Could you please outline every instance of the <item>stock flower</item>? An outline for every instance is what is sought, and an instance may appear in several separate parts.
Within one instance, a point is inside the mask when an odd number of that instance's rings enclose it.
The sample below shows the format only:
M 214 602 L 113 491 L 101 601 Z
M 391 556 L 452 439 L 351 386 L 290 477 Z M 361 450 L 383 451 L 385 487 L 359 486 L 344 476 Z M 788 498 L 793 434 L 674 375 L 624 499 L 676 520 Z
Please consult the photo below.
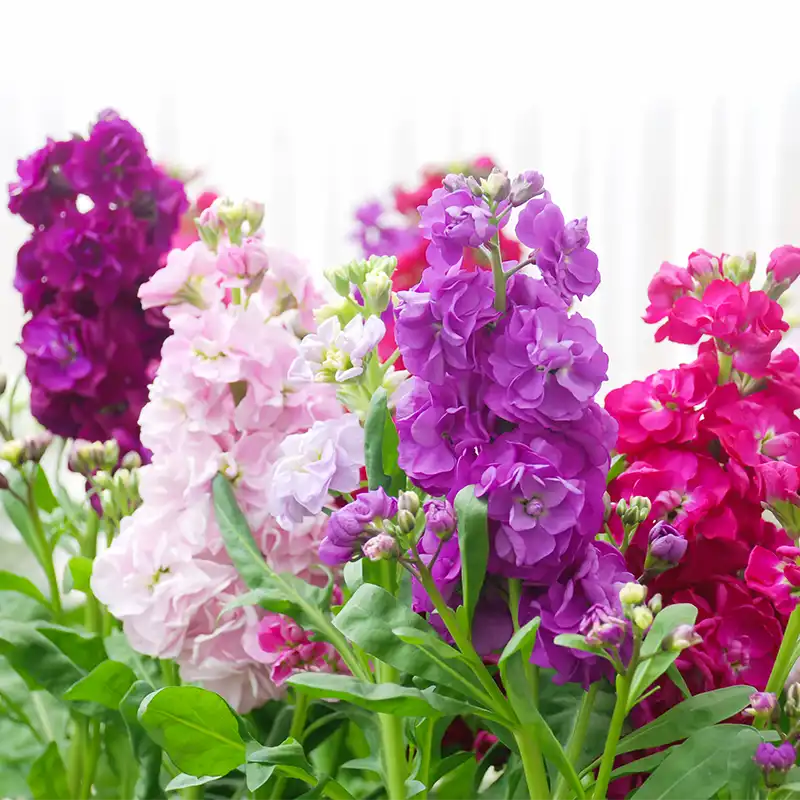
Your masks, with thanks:
M 597 254 L 588 249 L 589 239 L 585 218 L 566 223 L 560 208 L 550 200 L 549 193 L 541 199 L 529 201 L 521 212 L 515 231 L 521 242 L 536 251 L 536 263 L 546 284 L 555 291 L 569 304 L 576 297 L 580 299 L 593 293 L 600 283 Z
M 425 534 L 431 534 L 438 539 L 447 539 L 454 530 L 456 526 L 456 520 L 454 508 L 448 500 L 444 499 L 431 498 L 425 501 L 423 508 L 426 517 Z
M 491 382 L 486 394 L 486 404 L 501 417 L 516 422 L 534 422 L 542 420 L 562 421 L 579 418 L 585 406 L 594 396 L 607 376 L 608 358 L 598 342 L 593 324 L 578 314 L 568 316 L 566 312 L 545 306 L 537 308 L 517 306 L 498 323 L 491 337 L 491 348 L 486 357 L 486 369 Z
M 673 526 L 660 519 L 651 529 L 648 536 L 649 544 L 645 566 L 645 570 L 661 570 L 668 569 L 678 565 L 685 555 L 689 543 L 682 534 Z
M 787 772 L 795 765 L 797 755 L 794 745 L 789 741 L 785 741 L 778 746 L 768 742 L 761 742 L 757 747 L 753 759 L 764 772 L 768 774 L 774 771 L 781 772 Z
M 339 418 L 315 423 L 307 432 L 288 435 L 280 446 L 280 457 L 273 467 L 270 489 L 270 501 L 271 511 L 282 526 L 289 528 L 309 517 L 320 513 L 331 491 L 351 492 L 359 488 L 359 470 L 363 465 L 364 433 L 356 415 L 347 414 Z
M 744 576 L 748 586 L 769 598 L 780 612 L 787 615 L 791 613 L 797 604 L 800 593 L 800 548 L 785 546 L 779 547 L 774 551 L 757 545 L 751 552 Z
M 443 274 L 429 268 L 424 274 L 421 284 L 413 291 L 399 293 L 400 303 L 397 310 L 395 337 L 407 369 L 434 384 L 444 384 L 447 380 L 474 369 L 476 362 L 476 333 L 488 323 L 497 319 L 498 313 L 493 309 L 494 293 L 491 273 L 481 270 L 469 273 L 461 271 Z
M 773 250 L 770 256 L 770 260 L 767 267 L 767 271 L 772 277 L 775 282 L 780 283 L 787 281 L 792 282 L 800 276 L 800 248 L 789 245 L 784 245 Z
M 623 642 L 628 630 L 628 624 L 625 619 L 612 614 L 609 607 L 603 603 L 596 603 L 590 607 L 581 621 L 579 628 L 580 633 L 584 636 L 587 644 L 600 647 L 617 646 Z
M 652 324 L 661 320 L 669 314 L 677 300 L 693 290 L 694 282 L 687 269 L 676 266 L 664 261 L 648 286 L 648 297 L 650 302 L 644 318 L 645 322 Z
M 221 299 L 221 291 L 217 283 L 213 279 L 217 269 L 215 255 L 201 242 L 192 242 L 183 250 L 175 248 L 168 255 L 165 266 L 160 269 L 146 282 L 139 288 L 138 295 L 144 309 L 157 307 L 179 305 L 186 312 L 192 307 L 202 310 Z

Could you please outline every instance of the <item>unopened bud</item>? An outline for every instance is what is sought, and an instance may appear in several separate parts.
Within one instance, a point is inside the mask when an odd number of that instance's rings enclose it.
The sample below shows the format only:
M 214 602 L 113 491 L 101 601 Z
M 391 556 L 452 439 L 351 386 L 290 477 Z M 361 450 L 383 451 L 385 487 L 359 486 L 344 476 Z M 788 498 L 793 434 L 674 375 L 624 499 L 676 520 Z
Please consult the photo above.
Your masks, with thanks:
M 646 520 L 650 513 L 652 506 L 650 499 L 646 497 L 635 496 L 630 498 L 627 502 L 623 500 L 618 501 L 616 510 L 624 525 L 629 526 L 637 525 Z
M 605 492 L 603 496 L 604 506 L 604 522 L 608 522 L 613 514 L 614 508 L 611 498 L 608 492 Z
M 511 184 L 509 198 L 511 205 L 515 207 L 521 206 L 537 195 L 542 194 L 544 190 L 544 179 L 542 175 L 535 171 L 526 171 L 514 178 Z
M 0 373 L 0 397 L 5 393 L 7 386 L 7 377 L 5 373 Z
M 483 190 L 478 181 L 475 177 L 469 176 L 466 180 L 466 185 L 467 189 L 471 192 L 473 196 L 478 197 L 483 197 Z
M 463 174 L 449 173 L 442 181 L 442 186 L 449 192 L 455 192 L 467 188 L 466 179 Z
M 382 271 L 371 271 L 367 275 L 362 286 L 364 298 L 367 301 L 369 309 L 377 313 L 382 313 L 388 306 L 390 301 L 392 289 L 392 283 L 390 278 Z
M 140 468 L 142 465 L 142 460 L 140 454 L 135 451 L 130 451 L 124 455 L 121 462 L 122 467 L 128 470 L 134 470 Z
M 11 440 L 4 443 L 0 447 L 0 458 L 14 466 L 19 466 L 23 462 L 24 446 L 23 442 L 19 440 Z
M 792 718 L 800 717 L 800 683 L 793 683 L 786 689 L 786 700 L 784 704 L 784 710 L 787 715 Z
M 645 562 L 645 570 L 653 575 L 661 573 L 678 565 L 686 553 L 688 542 L 681 532 L 665 521 L 661 520 L 654 525 L 648 536 L 648 549 Z
M 201 240 L 209 250 L 216 253 L 219 243 L 219 237 L 220 239 L 219 229 L 202 223 L 199 219 L 195 221 L 195 226 Z
M 105 453 L 104 444 L 100 442 L 91 442 L 82 439 L 78 439 L 73 442 L 68 461 L 68 466 L 70 470 L 86 477 L 90 476 L 105 463 Z
M 359 311 L 358 306 L 344 298 L 322 306 L 316 309 L 313 314 L 315 321 L 319 324 L 333 317 L 337 317 L 340 321 L 343 327 L 354 318 Z
M 679 652 L 702 642 L 702 638 L 696 632 L 693 625 L 687 624 L 677 626 L 665 639 L 662 646 L 664 650 L 675 652 Z
M 429 499 L 423 504 L 423 508 L 426 518 L 426 530 L 432 533 L 440 539 L 444 541 L 448 540 L 452 535 L 456 527 L 456 519 L 455 510 L 448 500 L 444 499 Z
M 750 281 L 755 273 L 756 263 L 756 257 L 754 252 L 750 251 L 744 257 L 736 256 L 726 256 L 723 260 L 723 273 L 724 277 L 738 284 L 746 283 Z
M 771 692 L 756 692 L 750 695 L 749 700 L 750 705 L 744 709 L 743 713 L 749 716 L 766 719 L 771 717 L 777 706 L 777 698 L 775 694 Z
M 653 615 L 657 615 L 661 611 L 663 606 L 663 602 L 661 594 L 657 593 L 649 600 L 647 604 Z
M 27 437 L 23 441 L 23 452 L 22 457 L 24 461 L 29 462 L 38 463 L 52 442 L 53 436 L 47 431 Z
M 10 485 L 8 479 L 4 474 L 0 473 L 0 491 L 4 491 L 8 489 Z
M 98 470 L 93 477 L 93 481 L 96 487 L 103 490 L 111 489 L 113 485 L 113 480 L 111 474 L 105 470 Z
M 420 507 L 420 501 L 418 495 L 412 491 L 404 491 L 399 494 L 398 501 L 398 510 L 406 510 L 414 514 L 416 514 Z
M 385 533 L 380 533 L 367 541 L 362 548 L 364 556 L 371 561 L 387 560 L 393 558 L 397 553 L 397 546 L 393 537 Z
M 326 279 L 340 296 L 345 297 L 349 297 L 351 286 L 349 275 L 349 271 L 347 266 L 339 266 L 326 269 L 323 273 Z
M 382 273 L 389 277 L 393 275 L 397 266 L 397 259 L 395 256 L 371 255 L 367 262 L 367 274 L 377 272 Z
M 416 521 L 415 515 L 411 511 L 403 509 L 398 511 L 396 519 L 399 527 L 405 533 L 409 533 L 415 529 Z
M 652 611 L 645 605 L 641 605 L 633 608 L 631 615 L 633 623 L 641 630 L 645 630 L 651 626 L 654 619 Z
M 123 468 L 119 468 L 114 474 L 114 480 L 118 485 L 127 490 L 132 484 L 132 478 L 130 470 Z
M 105 461 L 104 466 L 110 470 L 117 466 L 119 460 L 120 450 L 118 442 L 112 439 L 113 440 L 108 440 L 103 443 Z
M 633 582 L 629 582 L 624 585 L 620 591 L 619 595 L 621 603 L 628 606 L 634 606 L 642 604 L 645 600 L 647 596 L 647 588 L 639 583 Z
M 504 200 L 509 196 L 511 184 L 506 171 L 502 171 L 495 167 L 486 179 L 482 179 L 480 183 L 484 194 L 489 198 L 497 202 Z
M 245 200 L 243 204 L 244 215 L 249 227 L 249 234 L 253 235 L 261 228 L 265 214 L 265 208 L 264 204 L 249 200 Z
M 219 220 L 229 230 L 239 231 L 246 218 L 244 204 L 235 203 L 229 198 L 222 198 L 215 201 L 211 206 L 216 206 L 216 213 Z

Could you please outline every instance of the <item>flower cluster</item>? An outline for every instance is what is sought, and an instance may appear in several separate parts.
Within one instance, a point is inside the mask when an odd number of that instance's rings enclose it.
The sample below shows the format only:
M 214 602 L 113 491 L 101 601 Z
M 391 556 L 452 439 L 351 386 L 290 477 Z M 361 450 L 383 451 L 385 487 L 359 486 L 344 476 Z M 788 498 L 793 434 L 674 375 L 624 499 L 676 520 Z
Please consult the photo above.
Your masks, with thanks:
M 616 548 L 593 540 L 603 525 L 605 481 L 617 426 L 593 399 L 605 378 L 608 362 L 590 321 L 568 309 L 574 300 L 592 293 L 599 281 L 596 256 L 589 248 L 585 220 L 566 222 L 537 172 L 524 173 L 513 180 L 496 170 L 483 180 L 449 174 L 420 213 L 429 264 L 416 288 L 398 293 L 395 336 L 405 365 L 412 375 L 410 390 L 398 404 L 399 464 L 415 485 L 451 504 L 466 485 L 488 504 L 490 547 L 487 581 L 473 628 L 474 643 L 487 655 L 505 645 L 512 631 L 506 584 L 509 579 L 520 580 L 519 623 L 541 616 L 533 662 L 557 669 L 558 679 L 590 682 L 603 664 L 594 654 L 562 648 L 553 641 L 561 633 L 576 633 L 583 617 L 595 605 L 613 615 L 619 613 L 618 587 L 631 579 Z M 440 514 L 430 515 L 419 547 L 442 594 L 453 604 L 460 603 L 458 540 L 437 543 Z M 523 261 L 508 257 L 498 232 L 510 221 L 512 209 L 520 209 L 515 233 L 533 252 Z M 477 249 L 492 263 L 492 271 L 466 268 L 463 248 Z M 430 601 L 420 586 L 415 589 L 415 609 L 430 612 Z
M 663 322 L 655 338 L 699 344 L 697 360 L 673 370 L 663 370 L 608 393 L 605 406 L 619 424 L 618 450 L 627 458 L 625 471 L 609 486 L 613 501 L 624 502 L 638 496 L 649 500 L 647 517 L 633 530 L 626 556 L 630 571 L 639 574 L 669 602 L 690 602 L 700 610 L 696 630 L 703 642 L 682 654 L 677 663 L 693 693 L 740 683 L 764 689 L 781 640 L 785 618 L 797 602 L 800 573 L 797 550 L 787 537 L 800 535 L 800 498 L 797 493 L 800 458 L 800 395 L 796 375 L 798 356 L 791 350 L 774 353 L 787 326 L 776 299 L 798 275 L 799 249 L 786 246 L 773 251 L 763 291 L 750 288 L 756 257 L 715 256 L 703 250 L 691 254 L 686 269 L 664 263 L 650 284 L 646 322 Z M 669 681 L 645 706 L 649 714 L 681 700 L 678 690 Z M 612 532 L 621 540 L 624 524 L 618 515 L 611 519 Z M 762 504 L 769 508 L 784 532 L 762 516 Z
M 122 623 L 129 641 L 140 653 L 177 660 L 183 678 L 214 689 L 240 711 L 250 710 L 275 694 L 277 685 L 295 668 L 334 668 L 338 663 L 328 648 L 310 642 L 296 627 L 255 607 L 227 607 L 245 588 L 226 554 L 213 511 L 211 480 L 220 472 L 228 477 L 257 542 L 273 569 L 318 581 L 316 549 L 323 534 L 323 517 L 315 512 L 288 532 L 283 515 L 273 515 L 267 501 L 271 467 L 286 446 L 286 434 L 303 433 L 309 446 L 291 451 L 311 474 L 328 455 L 318 452 L 315 436 L 319 425 L 335 426 L 344 441 L 352 428 L 329 387 L 290 379 L 289 368 L 300 352 L 297 331 L 313 323 L 310 312 L 317 298 L 305 266 L 290 254 L 264 245 L 258 231 L 264 208 L 218 200 L 202 214 L 199 227 L 203 240 L 171 253 L 166 265 L 139 289 L 144 308 L 165 307 L 171 330 L 141 421 L 143 444 L 153 452 L 152 463 L 140 469 L 141 507 L 122 521 L 120 536 L 95 563 L 92 585 L 97 596 Z
M 150 279 L 161 264 L 188 203 L 181 182 L 171 178 L 151 161 L 140 132 L 112 111 L 102 113 L 86 138 L 53 141 L 17 165 L 19 179 L 10 185 L 9 209 L 34 227 L 30 239 L 19 249 L 14 285 L 21 294 L 25 310 L 32 315 L 22 330 L 21 347 L 26 356 L 26 373 L 31 385 L 31 412 L 47 428 L 60 436 L 118 440 L 124 451 L 140 448 L 137 419 L 147 399 L 147 389 L 168 331 L 160 313 L 143 311 L 136 297 L 140 285 Z

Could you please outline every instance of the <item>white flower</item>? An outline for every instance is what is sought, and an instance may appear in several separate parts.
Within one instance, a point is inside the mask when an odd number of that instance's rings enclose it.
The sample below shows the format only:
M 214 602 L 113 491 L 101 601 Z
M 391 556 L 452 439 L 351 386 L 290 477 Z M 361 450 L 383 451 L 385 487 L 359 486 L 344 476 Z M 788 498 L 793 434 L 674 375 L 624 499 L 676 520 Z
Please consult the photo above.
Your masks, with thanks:
M 331 491 L 351 492 L 359 487 L 360 469 L 364 464 L 364 433 L 357 416 L 353 414 L 346 414 L 340 418 L 315 423 L 307 432 L 288 436 L 281 445 L 281 457 L 273 466 L 270 484 L 270 510 L 282 527 L 289 530 L 309 517 L 320 513 Z
M 317 332 L 306 336 L 300 346 L 301 354 L 292 365 L 289 372 L 290 378 L 301 380 L 334 381 L 340 383 L 359 377 L 363 373 L 365 360 L 383 338 L 386 332 L 385 325 L 379 317 L 372 316 L 365 320 L 359 313 L 342 329 L 339 317 L 331 317 L 320 324 Z

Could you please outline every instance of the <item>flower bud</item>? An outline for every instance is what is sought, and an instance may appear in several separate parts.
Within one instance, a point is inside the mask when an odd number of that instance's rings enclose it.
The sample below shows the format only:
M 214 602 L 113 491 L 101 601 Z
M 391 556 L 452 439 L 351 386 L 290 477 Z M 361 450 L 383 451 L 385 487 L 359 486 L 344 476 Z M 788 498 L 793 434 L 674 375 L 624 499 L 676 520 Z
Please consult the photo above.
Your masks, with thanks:
M 123 456 L 121 463 L 122 468 L 133 470 L 140 468 L 142 465 L 142 460 L 140 454 L 135 451 L 130 451 Z
M 416 523 L 416 517 L 410 510 L 402 509 L 398 511 L 396 519 L 398 525 L 403 533 L 409 533 L 414 530 Z
M 665 639 L 662 646 L 664 650 L 678 652 L 701 643 L 702 639 L 696 632 L 693 625 L 687 624 L 677 626 Z
M 15 466 L 19 466 L 23 463 L 24 443 L 19 440 L 11 440 L 4 443 L 0 447 L 0 458 Z
M 110 473 L 105 470 L 98 470 L 93 477 L 93 482 L 98 489 L 105 490 L 110 490 L 113 486 L 113 479 Z
M 614 506 L 611 500 L 611 498 L 608 492 L 605 492 L 603 496 L 604 506 L 604 522 L 607 523 L 610 519 L 614 511 Z
M 766 719 L 770 718 L 777 706 L 777 698 L 775 694 L 771 692 L 756 692 L 750 695 L 749 700 L 750 706 L 744 709 L 743 713 L 750 716 Z
M 397 258 L 394 256 L 387 256 L 371 255 L 367 262 L 367 274 L 376 272 L 384 274 L 389 278 L 393 275 L 397 266 Z
M 746 283 L 750 281 L 754 275 L 756 264 L 755 252 L 749 251 L 744 257 L 736 256 L 725 256 L 723 260 L 723 273 L 724 277 L 738 284 Z
M 371 561 L 389 560 L 397 554 L 397 546 L 395 540 L 389 535 L 385 533 L 381 533 L 366 541 L 362 548 L 364 556 Z
M 649 534 L 648 539 L 649 543 L 645 563 L 645 570 L 654 574 L 659 574 L 678 565 L 686 553 L 688 543 L 683 534 L 667 522 L 661 520 L 654 525 Z
M 315 321 L 319 324 L 332 317 L 338 317 L 343 327 L 354 318 L 359 311 L 358 307 L 354 303 L 350 302 L 345 298 L 333 302 L 322 306 L 316 309 L 313 314 Z
M 796 751 L 794 745 L 788 740 L 777 746 L 769 742 L 761 742 L 757 747 L 753 759 L 763 772 L 768 786 L 778 786 L 783 780 L 783 775 L 793 768 L 796 761 Z
M 605 606 L 594 604 L 581 620 L 579 630 L 588 645 L 596 647 L 612 647 L 621 644 L 627 632 L 628 624 L 625 620 L 616 616 Z
M 412 491 L 404 491 L 399 494 L 398 501 L 398 510 L 406 510 L 414 514 L 416 514 L 420 507 L 420 501 L 418 495 Z
M 87 477 L 91 475 L 105 463 L 105 452 L 103 442 L 91 442 L 81 439 L 77 439 L 73 442 L 68 459 L 68 468 L 72 471 Z
M 249 227 L 249 234 L 253 235 L 261 228 L 265 214 L 265 208 L 264 204 L 250 200 L 245 200 L 243 204 L 244 215 Z
M 648 601 L 647 606 L 655 616 L 662 610 L 663 604 L 662 598 L 661 594 L 657 593 Z
M 446 175 L 442 181 L 442 186 L 449 192 L 455 192 L 467 188 L 466 177 L 462 174 L 449 173 L 451 174 Z
M 361 285 L 364 281 L 369 270 L 369 265 L 367 261 L 362 259 L 363 260 L 354 260 L 348 263 L 344 268 L 351 284 Z
M 456 527 L 456 517 L 454 509 L 448 500 L 444 499 L 428 499 L 423 505 L 424 512 L 426 517 L 426 531 L 431 532 L 440 539 L 444 541 L 448 540 L 452 535 Z
M 323 273 L 326 279 L 340 296 L 344 297 L 348 297 L 351 290 L 351 286 L 348 267 L 346 265 L 326 269 Z
M 409 377 L 408 371 L 402 370 L 391 369 L 385 373 L 381 385 L 387 392 L 390 398 L 390 404 L 393 405 L 394 401 L 391 399 L 392 395 Z
M 5 393 L 7 386 L 7 377 L 5 373 L 0 373 L 0 397 Z
M 637 525 L 645 521 L 649 515 L 652 508 L 652 503 L 649 498 L 640 496 L 634 496 L 628 500 L 625 514 L 621 515 L 623 523 L 628 526 Z M 619 507 L 617 512 L 619 515 Z
M 222 198 L 215 201 L 212 205 L 216 207 L 216 213 L 219 220 L 228 230 L 230 236 L 232 231 L 238 233 L 246 218 L 243 204 L 234 203 L 230 198 Z
M 466 186 L 469 191 L 476 197 L 483 197 L 483 191 L 477 179 L 473 176 L 469 176 L 466 180 Z
M 220 234 L 218 230 L 210 226 L 201 224 L 200 220 L 195 220 L 195 224 L 199 237 L 209 250 L 216 253 L 219 243 Z
M 506 199 L 509 195 L 511 186 L 507 173 L 495 167 L 486 179 L 481 179 L 480 184 L 484 194 L 490 199 L 499 202 Z
M 784 712 L 791 718 L 795 718 L 800 717 L 800 683 L 793 683 L 786 689 L 786 700 L 784 704 Z
M 45 431 L 41 433 L 23 438 L 23 447 L 22 460 L 26 462 L 38 463 L 51 443 L 53 438 L 51 433 Z
M 535 171 L 526 171 L 514 178 L 511 184 L 509 198 L 511 205 L 515 207 L 521 206 L 537 195 L 542 194 L 544 190 L 544 179 L 542 175 Z
M 634 606 L 642 604 L 645 600 L 647 596 L 647 588 L 639 583 L 633 582 L 629 582 L 624 585 L 620 591 L 619 595 L 621 603 L 628 606 Z
M 652 612 L 646 605 L 641 605 L 633 608 L 632 613 L 632 622 L 641 630 L 645 630 L 651 626 L 654 618 Z
M 103 443 L 105 463 L 105 467 L 111 471 L 118 464 L 119 460 L 120 450 L 118 442 L 112 439 Z
M 8 489 L 10 485 L 8 479 L 4 474 L 0 473 L 0 491 L 4 491 Z
M 368 302 L 370 310 L 376 313 L 382 313 L 388 306 L 390 301 L 392 289 L 392 283 L 390 278 L 383 271 L 372 271 L 366 275 L 363 285 L 362 283 L 364 299 Z

